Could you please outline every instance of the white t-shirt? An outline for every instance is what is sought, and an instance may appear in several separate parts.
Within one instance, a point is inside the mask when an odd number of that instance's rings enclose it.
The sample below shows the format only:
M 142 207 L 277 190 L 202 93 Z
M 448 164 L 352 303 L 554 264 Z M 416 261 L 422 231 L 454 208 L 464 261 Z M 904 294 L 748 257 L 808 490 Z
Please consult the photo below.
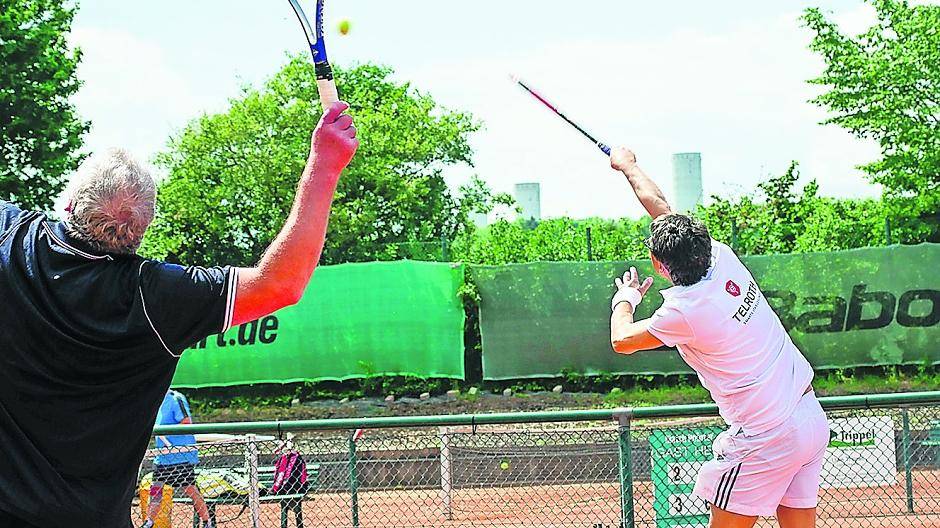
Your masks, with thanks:
M 727 245 L 712 240 L 712 263 L 705 277 L 692 286 L 677 286 L 661 291 L 665 302 L 650 318 L 649 332 L 667 345 L 677 347 L 682 358 L 696 371 L 701 382 L 718 405 L 721 416 L 729 425 L 741 427 L 745 434 L 758 434 L 777 426 L 790 416 L 813 377 L 812 367 L 794 344 L 748 270 Z

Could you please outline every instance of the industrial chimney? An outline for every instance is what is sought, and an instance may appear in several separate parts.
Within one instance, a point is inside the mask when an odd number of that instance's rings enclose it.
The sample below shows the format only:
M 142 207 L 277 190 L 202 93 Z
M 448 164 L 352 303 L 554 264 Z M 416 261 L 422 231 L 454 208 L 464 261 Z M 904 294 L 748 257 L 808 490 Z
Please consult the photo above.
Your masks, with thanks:
M 673 180 L 673 190 L 677 212 L 687 213 L 695 210 L 696 206 L 702 203 L 703 195 L 702 184 L 701 153 L 677 153 L 672 156 Z
M 526 221 L 538 221 L 541 219 L 540 214 L 540 183 L 519 183 L 514 185 L 514 195 L 517 202 L 521 209 L 520 218 Z

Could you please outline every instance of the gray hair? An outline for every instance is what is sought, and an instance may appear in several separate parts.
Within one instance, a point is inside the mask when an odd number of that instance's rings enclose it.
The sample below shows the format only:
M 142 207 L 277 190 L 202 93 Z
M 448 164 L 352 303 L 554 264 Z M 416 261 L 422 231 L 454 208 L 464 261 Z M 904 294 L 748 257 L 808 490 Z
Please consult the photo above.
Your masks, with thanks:
M 155 214 L 156 187 L 151 174 L 124 149 L 110 149 L 103 153 L 92 156 L 81 165 L 70 187 L 70 216 L 67 223 L 69 234 L 101 251 L 120 254 L 135 254 Z

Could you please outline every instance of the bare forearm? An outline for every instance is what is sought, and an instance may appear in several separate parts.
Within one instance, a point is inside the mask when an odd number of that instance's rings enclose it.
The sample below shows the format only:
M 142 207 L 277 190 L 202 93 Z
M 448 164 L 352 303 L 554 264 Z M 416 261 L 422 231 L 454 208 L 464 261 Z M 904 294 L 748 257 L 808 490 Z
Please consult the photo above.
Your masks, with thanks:
M 325 174 L 314 165 L 309 164 L 300 182 L 291 211 L 283 227 L 255 267 L 239 269 L 238 288 L 232 324 L 237 325 L 259 318 L 299 301 L 319 261 L 324 244 L 336 181 L 336 175 Z
M 634 314 L 632 306 L 628 303 L 620 303 L 615 308 L 611 315 L 611 342 L 615 343 L 622 340 L 624 336 L 628 335 L 628 331 L 634 322 Z
M 635 321 L 633 309 L 626 303 L 621 303 L 614 311 L 611 318 L 611 345 L 614 351 L 621 354 L 632 354 L 638 351 L 654 349 L 663 346 L 662 342 L 648 331 L 650 319 Z
M 292 208 L 284 225 L 256 267 L 238 269 L 232 324 L 236 325 L 256 319 L 299 301 L 318 263 L 323 249 L 333 197 L 341 173 L 350 162 L 359 144 L 352 118 L 343 112 L 349 107 L 346 103 L 336 102 L 324 113 L 312 137 L 311 153 L 298 187 Z
M 623 171 L 622 171 L 633 189 L 637 197 L 643 206 L 653 219 L 665 214 L 671 213 L 671 209 L 664 195 L 658 185 L 650 178 L 645 173 L 639 166 L 634 165 Z
M 301 178 L 291 211 L 283 227 L 262 258 L 258 266 L 262 275 L 271 282 L 289 290 L 289 296 L 298 297 L 304 290 L 311 277 L 323 250 L 330 212 L 338 175 L 328 174 L 315 163 L 310 163 Z

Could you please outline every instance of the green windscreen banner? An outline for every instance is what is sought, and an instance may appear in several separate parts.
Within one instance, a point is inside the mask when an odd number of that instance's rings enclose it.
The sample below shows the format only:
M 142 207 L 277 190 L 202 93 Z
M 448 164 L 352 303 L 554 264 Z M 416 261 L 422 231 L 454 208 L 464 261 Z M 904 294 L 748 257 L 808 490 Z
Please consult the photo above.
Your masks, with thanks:
M 743 257 L 769 302 L 801 350 L 818 370 L 862 366 L 940 363 L 940 273 L 933 266 L 940 266 L 940 245 L 923 244 L 916 246 L 899 246 L 821 253 Z M 474 267 L 470 271 L 481 298 L 480 311 L 484 378 L 491 380 L 557 376 L 562 373 L 676 374 L 692 372 L 675 350 L 665 349 L 639 352 L 629 356 L 615 354 L 611 349 L 609 332 L 610 300 L 614 292 L 613 280 L 633 264 L 644 275 L 653 274 L 649 261 L 633 262 L 556 262 Z M 659 277 L 636 312 L 638 319 L 647 318 L 663 302 L 658 290 L 670 286 Z
M 464 308 L 458 292 L 464 281 L 464 269 L 460 264 L 399 261 L 318 267 L 300 303 L 258 320 L 232 328 L 223 334 L 211 336 L 186 351 L 179 364 L 172 386 L 192 388 L 260 383 L 282 383 L 304 381 L 338 380 L 379 375 L 407 375 L 463 379 L 464 375 Z

